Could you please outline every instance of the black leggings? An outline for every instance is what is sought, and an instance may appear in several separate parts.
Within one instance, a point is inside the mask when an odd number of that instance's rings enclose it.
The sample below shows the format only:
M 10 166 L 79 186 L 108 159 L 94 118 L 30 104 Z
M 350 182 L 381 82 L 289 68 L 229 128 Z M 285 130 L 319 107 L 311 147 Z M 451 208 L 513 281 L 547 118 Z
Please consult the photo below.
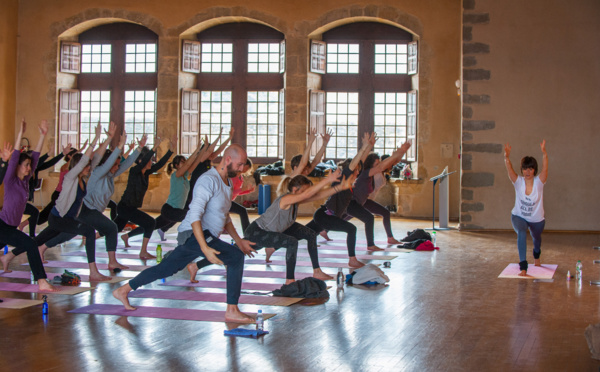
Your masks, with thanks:
M 364 207 L 354 200 L 352 200 L 349 204 L 347 208 L 347 214 L 352 217 L 356 218 L 363 222 L 365 226 L 365 233 L 367 241 L 367 245 L 370 246 L 376 245 L 374 243 L 374 218 L 373 214 Z
M 175 223 L 183 221 L 187 213 L 188 209 L 182 209 L 176 208 L 166 203 L 161 207 L 161 213 L 155 220 L 155 230 L 161 229 L 165 231 L 169 230 Z
M 246 231 L 249 225 L 249 220 L 248 213 L 245 207 L 244 208 L 241 204 L 234 202 L 232 202 L 229 212 L 232 213 L 238 214 L 240 217 L 242 227 L 242 231 Z
M 69 217 L 63 217 L 57 216 L 51 213 L 48 220 L 49 224 L 48 228 L 44 230 L 53 230 L 58 233 L 62 233 L 85 236 L 86 240 L 86 252 L 88 263 L 95 263 L 95 229 L 91 226 Z
M 118 215 L 115 221 L 117 225 L 118 231 L 122 231 L 128 222 L 132 222 L 138 225 L 138 227 L 127 234 L 130 238 L 131 237 L 144 233 L 144 238 L 150 239 L 155 227 L 155 220 L 149 215 L 135 207 L 132 207 L 119 203 L 117 207 L 117 211 Z
M 355 257 L 356 233 L 356 226 L 345 220 L 334 215 L 330 215 L 326 213 L 326 208 L 322 206 L 314 213 L 313 218 L 306 226 L 317 233 L 319 233 L 324 230 L 331 231 L 339 231 L 347 233 L 347 244 L 348 254 L 350 258 Z
M 34 236 L 35 238 L 36 226 L 37 226 L 40 213 L 38 209 L 33 205 L 29 203 L 27 203 L 23 214 L 25 215 L 29 215 L 30 216 L 28 220 L 29 222 L 29 236 L 33 238 Z
M 2 236 L 2 240 L 7 244 L 15 247 L 11 252 L 16 256 L 17 256 L 24 252 L 27 252 L 28 261 L 35 280 L 43 279 L 47 278 L 39 252 L 35 240 L 24 233 L 18 230 L 16 226 L 7 225 L 4 221 L 0 219 L 0 236 Z
M 110 218 L 113 222 L 117 217 L 117 204 L 113 200 L 109 200 L 109 202 L 106 207 L 110 209 Z
M 393 236 L 391 225 L 391 215 L 389 210 L 380 204 L 370 199 L 366 199 L 368 200 L 364 203 L 363 207 L 374 215 L 378 215 L 382 217 L 385 230 L 388 238 L 392 238 Z
M 48 204 L 39 214 L 37 225 L 39 225 L 43 224 L 47 222 L 51 211 L 55 204 L 60 194 L 60 192 L 55 190 L 52 194 L 51 196 L 51 200 Z

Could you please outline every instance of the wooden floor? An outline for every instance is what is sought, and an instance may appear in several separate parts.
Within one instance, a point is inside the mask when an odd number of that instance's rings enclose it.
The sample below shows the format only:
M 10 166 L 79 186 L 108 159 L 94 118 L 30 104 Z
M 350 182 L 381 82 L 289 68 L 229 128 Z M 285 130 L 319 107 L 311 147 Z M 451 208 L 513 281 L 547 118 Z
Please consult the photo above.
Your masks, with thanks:
M 263 312 L 275 312 L 278 316 L 266 322 L 270 334 L 259 340 L 223 337 L 224 323 L 76 314 L 66 311 L 94 303 L 117 304 L 110 292 L 120 284 L 98 284 L 96 290 L 72 296 L 49 295 L 50 317 L 43 322 L 40 306 L 17 310 L 0 309 L 1 371 L 249 371 L 599 371 L 600 362 L 591 358 L 584 335 L 586 326 L 599 322 L 600 287 L 589 286 L 589 280 L 600 279 L 600 266 L 591 263 L 600 257 L 600 252 L 590 248 L 600 242 L 600 234 L 544 233 L 542 263 L 559 264 L 552 283 L 538 283 L 528 280 L 496 278 L 507 264 L 518 261 L 515 233 L 509 232 L 463 232 L 455 231 L 437 232 L 440 251 L 401 253 L 386 271 L 391 279 L 389 285 L 372 288 L 347 287 L 343 292 L 330 289 L 331 298 L 323 304 L 285 307 L 262 306 Z M 149 299 L 131 299 L 134 305 L 223 310 L 226 305 L 219 303 Z M 395 219 L 392 224 L 397 238 L 403 238 L 408 230 L 430 226 L 429 222 Z M 568 269 L 573 273 L 578 259 L 583 261 L 583 284 L 565 280 Z M 61 252 L 83 250 L 76 241 L 53 251 L 56 259 Z M 0 297 L 36 299 L 36 294 L 0 292 Z M 247 269 L 284 271 L 282 266 L 246 265 Z M 381 222 L 376 220 L 376 240 L 385 238 Z M 241 305 L 242 310 L 255 312 L 260 306 Z M 63 257 L 63 260 L 84 261 L 83 257 Z M 1 278 L 0 281 L 29 282 L 24 280 Z M 166 289 L 155 283 L 144 288 Z M 359 226 L 359 240 L 364 239 L 363 227 Z M 98 240 L 98 252 L 103 252 L 103 241 Z M 123 263 L 140 264 L 138 260 L 123 260 Z M 346 238 L 334 233 L 333 238 Z M 185 272 L 176 276 L 185 279 Z M 15 262 L 12 267 L 22 271 Z M 203 289 L 180 288 L 199 291 Z

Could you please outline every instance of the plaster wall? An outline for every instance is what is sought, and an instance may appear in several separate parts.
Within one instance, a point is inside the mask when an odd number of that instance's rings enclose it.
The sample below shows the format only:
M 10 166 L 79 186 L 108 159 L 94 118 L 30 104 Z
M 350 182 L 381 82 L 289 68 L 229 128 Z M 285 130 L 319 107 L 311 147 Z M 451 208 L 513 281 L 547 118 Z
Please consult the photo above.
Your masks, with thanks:
M 542 154 L 540 148 L 541 140 L 546 139 L 549 158 L 549 174 L 544 193 L 544 202 L 546 214 L 546 229 L 559 230 L 599 230 L 600 204 L 596 193 L 600 165 L 597 160 L 600 156 L 600 108 L 597 91 L 600 84 L 600 22 L 600 2 L 593 0 L 566 2 L 552 0 L 508 1 L 475 0 L 465 2 L 465 36 L 470 36 L 464 42 L 466 64 L 476 64 L 464 68 L 464 77 L 476 70 L 489 71 L 490 77 L 465 81 L 463 142 L 463 148 L 472 147 L 464 154 L 472 158 L 463 173 L 463 194 L 461 222 L 463 228 L 511 229 L 510 215 L 514 202 L 514 189 L 507 176 L 503 160 L 503 143 L 509 143 L 512 147 L 511 159 L 516 171 L 520 173 L 520 159 L 527 155 L 536 157 L 541 166 Z M 468 121 L 495 122 L 494 128 L 468 127 Z M 479 185 L 465 185 L 474 175 L 493 175 L 482 179 Z
M 181 38 L 186 38 L 199 24 L 251 20 L 269 25 L 284 33 L 287 42 L 286 79 L 286 161 L 302 150 L 307 123 L 309 75 L 307 71 L 309 38 L 319 38 L 321 33 L 335 26 L 349 22 L 370 20 L 399 25 L 415 34 L 420 46 L 420 69 L 417 82 L 419 88 L 418 167 L 417 174 L 420 180 L 410 185 L 398 214 L 413 217 L 431 217 L 431 183 L 427 180 L 447 166 L 452 170 L 459 170 L 461 103 L 453 83 L 460 78 L 462 1 L 400 1 L 394 0 L 359 2 L 343 0 L 298 2 L 266 1 L 230 1 L 226 3 L 213 1 L 202 2 L 178 0 L 169 1 L 113 0 L 82 1 L 56 0 L 51 2 L 40 0 L 19 1 L 18 25 L 19 37 L 19 71 L 17 81 L 16 118 L 26 114 L 32 124 L 45 118 L 49 119 L 55 134 L 57 97 L 57 53 L 59 36 L 83 31 L 93 23 L 108 19 L 118 19 L 140 23 L 157 33 L 159 37 L 158 131 L 165 131 L 167 136 L 176 131 L 179 118 L 178 96 L 180 88 L 189 85 L 189 80 L 179 72 L 179 44 Z M 168 195 L 167 177 L 157 176 L 153 181 L 158 187 L 150 188 L 144 204 L 145 208 L 158 210 Z M 454 177 L 451 182 L 450 216 L 458 219 L 460 208 L 460 177 Z M 57 179 L 57 174 L 41 174 L 47 180 L 43 199 L 48 200 Z M 442 154 L 441 144 L 449 144 L 452 151 Z M 117 190 L 115 200 L 121 197 Z M 49 142 L 57 141 L 54 135 Z

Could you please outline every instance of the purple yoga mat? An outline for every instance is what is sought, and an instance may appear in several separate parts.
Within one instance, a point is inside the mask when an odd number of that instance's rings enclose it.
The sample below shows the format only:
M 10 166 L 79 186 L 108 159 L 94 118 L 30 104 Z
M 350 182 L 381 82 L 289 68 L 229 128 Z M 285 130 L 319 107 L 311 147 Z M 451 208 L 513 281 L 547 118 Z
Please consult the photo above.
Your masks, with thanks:
M 269 263 L 267 263 L 262 259 L 246 259 L 244 264 L 259 264 L 257 265 L 264 264 L 271 265 L 286 266 L 286 261 L 273 260 Z M 338 267 L 347 268 L 349 267 L 347 263 L 327 262 L 320 262 L 320 267 Z M 312 263 L 309 261 L 297 261 L 296 264 L 297 266 L 312 267 Z M 311 276 L 312 274 L 308 275 Z
M 119 249 L 128 250 L 141 250 L 141 245 L 135 244 L 135 241 L 134 244 L 129 244 L 132 246 L 128 247 L 120 246 L 116 247 Z M 163 251 L 164 252 L 173 250 L 177 247 L 173 246 L 169 246 L 163 245 L 161 247 Z M 150 253 L 155 255 L 155 251 L 149 251 Z M 154 249 L 157 247 L 148 247 Z M 140 256 L 136 257 L 139 258 L 139 257 Z M 97 255 L 99 254 L 98 252 Z
M 0 277 L 12 278 L 21 279 L 30 279 L 32 274 L 28 271 L 14 271 L 10 273 L 0 273 Z M 80 277 L 82 282 L 90 282 L 89 275 L 78 274 Z M 63 273 L 47 273 L 48 279 L 49 281 L 56 276 L 61 276 Z M 119 281 L 125 280 L 131 278 L 125 277 L 117 277 L 113 276 L 111 282 L 115 282 L 119 279 Z
M 319 246 L 319 251 L 324 250 L 340 250 L 347 251 L 347 247 L 344 241 L 344 245 L 338 245 L 321 243 Z M 398 252 L 407 253 L 415 250 L 408 250 L 400 248 L 383 248 L 383 251 L 378 251 L 381 252 Z M 364 251 L 371 252 L 366 249 L 366 247 L 356 247 L 356 251 Z
M 139 261 L 139 254 L 127 253 L 116 253 L 116 258 L 127 259 L 138 259 Z M 77 252 L 73 252 L 63 253 L 60 255 L 64 256 L 69 256 L 86 257 L 86 252 L 82 251 L 75 251 Z M 98 252 L 100 253 L 96 253 L 96 257 L 107 258 L 108 254 L 105 252 Z M 168 249 L 163 249 L 163 257 L 165 251 L 168 251 Z M 151 259 L 149 260 L 145 260 L 148 261 L 155 261 L 155 259 Z M 155 252 L 150 252 L 150 253 L 155 255 Z M 173 247 L 171 250 L 174 249 Z
M 192 287 L 209 288 L 219 288 L 226 289 L 226 281 L 200 281 L 197 283 L 192 283 L 188 280 L 178 279 L 174 279 L 176 280 L 171 280 L 159 285 L 164 286 Z M 281 288 L 282 284 L 270 283 L 264 283 L 242 282 L 242 290 L 268 291 L 272 291 Z
M 49 261 L 43 265 L 46 267 L 71 268 L 89 269 L 89 264 L 84 262 L 78 262 L 56 261 Z M 134 271 L 142 271 L 152 266 L 136 265 L 125 265 L 130 268 L 123 270 Z M 108 264 L 100 263 L 96 263 L 98 270 L 108 270 Z M 29 263 L 25 263 L 21 265 L 29 265 Z
M 194 301 L 217 302 L 225 303 L 227 299 L 227 295 L 224 293 L 216 293 L 189 291 L 152 290 L 139 289 L 129 293 L 129 298 L 152 298 L 157 299 L 180 300 Z M 239 303 L 244 304 L 266 305 L 275 306 L 288 306 L 302 300 L 301 298 L 294 298 L 278 297 L 255 295 L 241 295 L 239 299 Z
M 40 291 L 37 284 L 26 284 L 20 283 L 0 282 L 0 291 L 24 292 L 29 293 L 44 293 L 53 294 L 70 295 L 79 293 L 90 290 L 96 287 L 82 286 L 54 286 L 60 290 L 57 292 L 52 292 Z
M 125 309 L 123 305 L 100 304 L 95 304 L 69 311 L 69 313 L 89 314 L 98 315 L 108 315 L 142 317 L 167 319 L 186 320 L 204 321 L 221 322 L 225 322 L 225 311 L 187 309 L 156 307 L 139 307 L 135 310 L 131 311 Z M 264 318 L 270 317 L 275 316 L 275 314 L 265 314 Z
M 243 277 L 250 277 L 273 278 L 286 278 L 286 272 L 268 271 L 260 271 L 244 270 Z M 198 272 L 198 275 L 211 275 L 226 276 L 226 270 L 222 269 L 213 269 L 206 271 L 202 272 Z M 296 279 L 301 279 L 312 276 L 312 273 L 307 273 L 298 272 L 294 274 Z
M 360 260 L 375 260 L 379 259 L 384 260 L 389 260 L 393 259 L 398 256 L 379 256 L 375 254 L 373 255 L 356 255 L 356 258 Z M 321 258 L 348 259 L 348 254 L 339 253 L 341 254 L 335 253 L 323 253 L 319 252 L 318 257 Z M 285 256 L 285 249 L 278 249 L 272 256 Z M 297 257 L 310 257 L 309 253 L 302 252 L 298 252 Z

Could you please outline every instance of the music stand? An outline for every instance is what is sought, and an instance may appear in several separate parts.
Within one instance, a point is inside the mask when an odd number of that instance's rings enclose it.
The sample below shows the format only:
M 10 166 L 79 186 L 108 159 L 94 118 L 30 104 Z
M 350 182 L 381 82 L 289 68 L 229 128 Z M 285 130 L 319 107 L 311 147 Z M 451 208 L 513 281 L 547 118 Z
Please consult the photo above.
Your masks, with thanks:
M 449 220 L 449 185 L 448 176 L 453 173 L 457 173 L 455 171 L 448 173 L 448 167 L 446 167 L 442 173 L 430 179 L 433 183 L 433 201 L 432 224 L 432 230 L 447 230 L 452 229 L 448 226 Z M 440 183 L 439 192 L 439 226 L 437 229 L 435 226 L 435 186 L 439 179 Z

